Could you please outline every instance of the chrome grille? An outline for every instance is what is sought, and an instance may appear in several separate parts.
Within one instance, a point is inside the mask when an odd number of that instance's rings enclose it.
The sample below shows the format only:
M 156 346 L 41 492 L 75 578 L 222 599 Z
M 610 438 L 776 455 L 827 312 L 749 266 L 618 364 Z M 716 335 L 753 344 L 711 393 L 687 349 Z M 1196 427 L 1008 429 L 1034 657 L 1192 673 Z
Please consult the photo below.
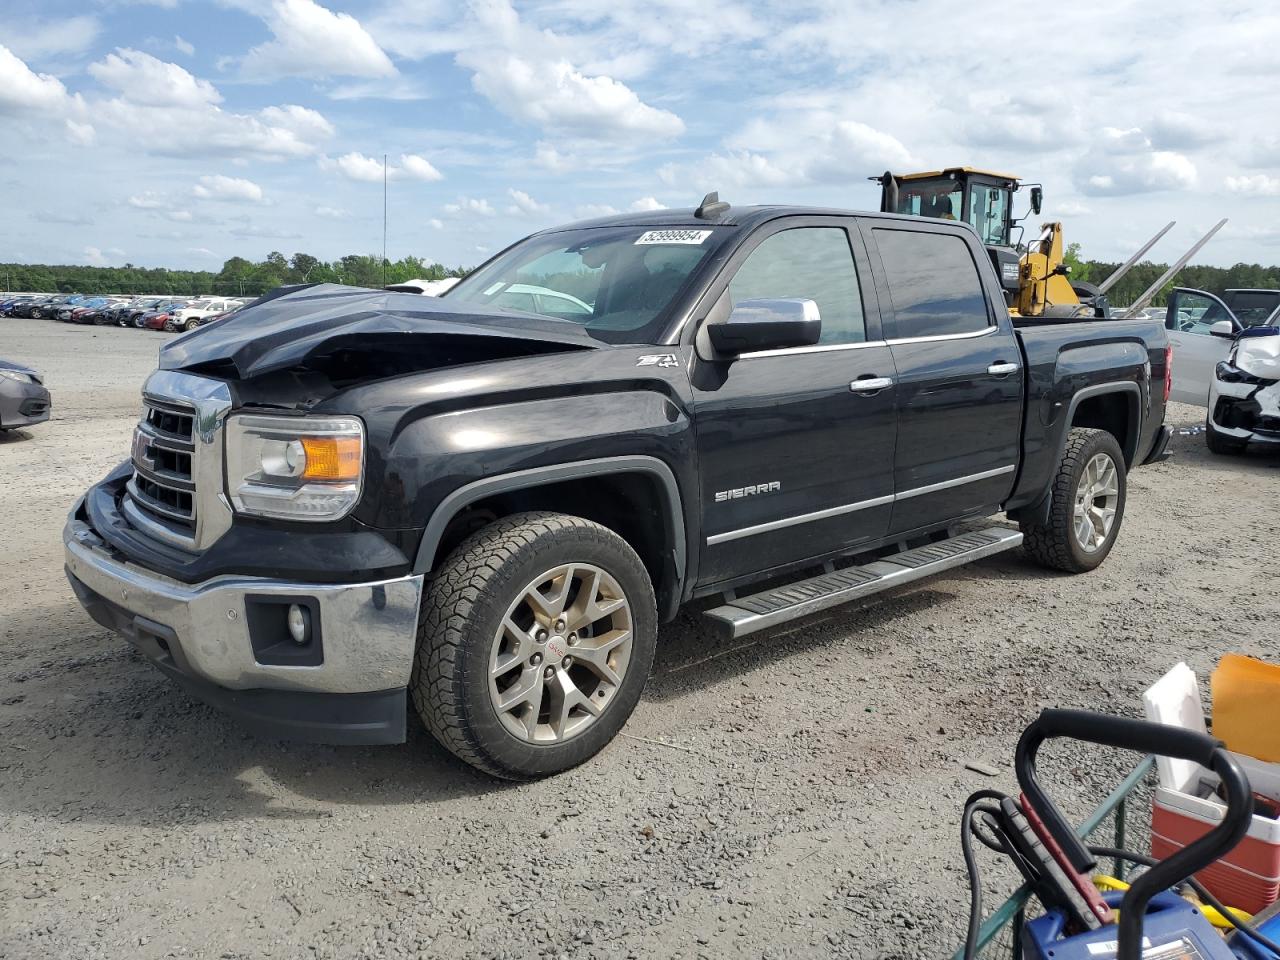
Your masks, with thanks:
M 203 550 L 230 529 L 232 514 L 223 492 L 222 427 L 232 402 L 226 383 L 174 371 L 158 371 L 150 377 L 143 391 L 144 408 L 134 433 L 131 461 L 133 470 L 120 506 L 129 524 L 149 536 L 189 550 Z
M 178 403 L 146 397 L 143 415 L 136 429 L 132 455 L 134 474 L 128 485 L 128 491 L 137 507 L 151 518 L 172 529 L 177 536 L 194 541 L 196 526 L 196 486 L 192 467 L 195 448 L 194 431 L 195 409 Z

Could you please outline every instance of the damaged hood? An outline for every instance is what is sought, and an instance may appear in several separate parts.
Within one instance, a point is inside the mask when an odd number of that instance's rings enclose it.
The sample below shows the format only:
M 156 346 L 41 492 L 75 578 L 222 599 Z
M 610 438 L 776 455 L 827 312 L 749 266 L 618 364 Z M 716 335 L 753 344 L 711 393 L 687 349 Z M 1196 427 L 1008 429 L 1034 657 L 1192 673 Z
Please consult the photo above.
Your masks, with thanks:
M 1236 342 L 1234 366 L 1252 376 L 1271 381 L 1280 380 L 1280 328 L 1272 327 L 1257 327 L 1243 331 Z
M 589 349 L 601 346 L 578 324 L 533 314 L 475 306 L 417 294 L 355 288 L 334 284 L 315 284 L 270 295 L 221 320 L 170 341 L 159 353 L 160 369 L 231 368 L 240 380 L 299 365 L 310 358 L 339 348 L 358 348 L 362 339 L 413 338 L 420 347 L 423 340 L 456 341 L 458 337 L 494 339 L 495 345 L 510 348 L 512 341 L 561 346 L 567 349 Z

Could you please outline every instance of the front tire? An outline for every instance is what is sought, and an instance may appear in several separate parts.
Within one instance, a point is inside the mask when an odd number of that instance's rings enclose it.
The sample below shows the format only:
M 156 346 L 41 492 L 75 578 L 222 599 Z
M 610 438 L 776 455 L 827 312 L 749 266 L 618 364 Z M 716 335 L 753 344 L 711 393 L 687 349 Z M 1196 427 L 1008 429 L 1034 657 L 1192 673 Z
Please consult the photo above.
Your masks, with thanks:
M 461 544 L 435 574 L 424 598 L 410 692 L 425 726 L 445 748 L 475 767 L 505 779 L 532 779 L 562 772 L 591 758 L 615 737 L 637 705 L 649 673 L 656 645 L 657 617 L 653 588 L 644 564 L 623 538 L 597 523 L 569 515 L 539 512 L 514 515 L 487 525 Z
M 1112 549 L 1121 527 L 1127 492 L 1127 475 L 1122 452 L 1114 436 L 1107 431 L 1087 428 L 1072 428 L 1069 434 L 1062 458 L 1050 488 L 1051 501 L 1047 520 L 1023 519 L 1020 524 L 1024 537 L 1024 549 L 1041 566 L 1073 573 L 1087 572 L 1100 565 Z
M 1211 420 L 1207 419 L 1205 436 L 1207 448 L 1216 455 L 1238 456 L 1243 455 L 1247 446 L 1247 439 L 1244 440 L 1224 434 L 1216 430 Z

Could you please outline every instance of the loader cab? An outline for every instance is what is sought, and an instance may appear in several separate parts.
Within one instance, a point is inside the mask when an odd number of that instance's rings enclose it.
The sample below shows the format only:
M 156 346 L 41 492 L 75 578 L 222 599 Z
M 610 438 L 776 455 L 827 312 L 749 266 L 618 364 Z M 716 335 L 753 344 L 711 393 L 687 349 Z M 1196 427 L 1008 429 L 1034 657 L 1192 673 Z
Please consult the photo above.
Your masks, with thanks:
M 1020 187 L 1017 177 L 963 167 L 938 171 L 900 175 L 886 174 L 878 178 L 882 185 L 881 211 L 961 221 L 970 224 L 986 246 L 1013 247 L 1011 235 L 1014 224 L 1012 209 L 1013 194 Z

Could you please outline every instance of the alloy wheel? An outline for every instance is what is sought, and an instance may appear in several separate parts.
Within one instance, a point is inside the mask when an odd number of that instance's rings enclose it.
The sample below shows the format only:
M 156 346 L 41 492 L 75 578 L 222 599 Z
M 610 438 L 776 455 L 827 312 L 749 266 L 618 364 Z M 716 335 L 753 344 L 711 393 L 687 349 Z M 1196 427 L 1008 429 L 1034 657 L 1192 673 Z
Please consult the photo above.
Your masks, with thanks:
M 1073 528 L 1077 542 L 1084 551 L 1092 553 L 1098 550 L 1107 540 L 1114 525 L 1119 497 L 1119 481 L 1117 469 L 1110 455 L 1106 453 L 1098 453 L 1089 460 L 1081 474 L 1075 497 L 1073 512 Z
M 577 563 L 556 566 L 526 585 L 508 609 L 495 636 L 489 662 L 489 690 L 492 704 L 503 726 L 516 737 L 531 743 L 558 743 L 581 734 L 605 712 L 620 688 L 631 657 L 633 620 L 629 601 L 614 576 L 594 565 Z

